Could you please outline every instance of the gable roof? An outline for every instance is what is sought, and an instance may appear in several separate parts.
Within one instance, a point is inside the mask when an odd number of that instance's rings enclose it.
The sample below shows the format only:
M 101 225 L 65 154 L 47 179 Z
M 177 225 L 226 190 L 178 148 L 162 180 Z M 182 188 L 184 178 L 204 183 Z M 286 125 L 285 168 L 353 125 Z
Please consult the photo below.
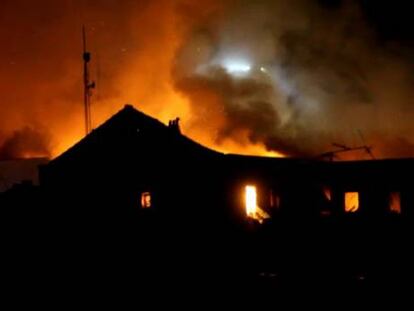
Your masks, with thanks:
M 149 116 L 136 109 L 131 105 L 126 105 L 119 111 L 97 128 L 66 151 L 51 161 L 50 162 L 51 165 L 99 151 L 105 145 L 122 142 L 131 146 L 139 142 L 132 140 L 141 133 L 149 135 L 160 144 L 173 140 L 173 144 L 179 146 L 180 151 L 185 152 L 200 153 L 212 155 L 219 155 L 220 153 L 206 147 L 177 132 L 176 130 L 165 125 L 156 119 Z

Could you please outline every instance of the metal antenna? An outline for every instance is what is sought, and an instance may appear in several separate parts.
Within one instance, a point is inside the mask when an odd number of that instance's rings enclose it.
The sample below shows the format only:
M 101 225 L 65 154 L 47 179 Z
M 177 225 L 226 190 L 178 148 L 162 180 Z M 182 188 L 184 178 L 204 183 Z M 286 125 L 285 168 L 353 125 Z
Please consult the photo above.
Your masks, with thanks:
M 372 151 L 372 146 L 368 146 L 365 142 L 365 140 L 363 136 L 362 131 L 359 129 L 357 130 L 364 147 L 365 147 L 365 150 L 367 154 L 371 156 L 372 159 L 375 159 L 375 157 Z
M 97 58 L 96 65 L 96 81 L 95 85 L 96 91 L 96 101 L 100 101 L 101 97 L 101 63 L 100 54 L 96 53 L 96 60 Z
M 83 56 L 84 66 L 83 71 L 84 93 L 84 103 L 85 125 L 85 135 L 89 134 L 91 130 L 91 113 L 90 106 L 92 93 L 91 92 L 92 89 L 95 88 L 95 82 L 89 80 L 89 70 L 88 65 L 91 59 L 91 53 L 87 51 L 86 40 L 86 34 L 85 27 L 83 24 L 82 28 L 83 44 Z
M 371 151 L 372 147 L 364 144 L 364 145 L 359 146 L 355 147 L 351 147 L 341 144 L 336 143 L 332 143 L 332 145 L 339 149 L 337 149 L 323 153 L 318 156 L 318 158 L 326 158 L 331 161 L 338 157 L 336 156 L 341 153 L 345 153 L 359 150 L 363 150 L 369 154 L 374 160 L 375 158 Z

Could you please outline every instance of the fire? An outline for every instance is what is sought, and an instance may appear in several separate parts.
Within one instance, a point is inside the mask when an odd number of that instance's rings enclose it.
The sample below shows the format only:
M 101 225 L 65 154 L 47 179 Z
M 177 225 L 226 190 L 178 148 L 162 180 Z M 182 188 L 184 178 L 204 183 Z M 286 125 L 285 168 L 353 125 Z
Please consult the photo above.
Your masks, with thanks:
M 345 211 L 348 212 L 352 213 L 358 211 L 359 207 L 359 193 L 357 192 L 346 192 L 345 195 Z
M 191 119 L 191 113 L 186 99 L 170 90 L 165 95 L 165 100 L 170 102 L 172 105 L 167 105 L 160 109 L 145 105 L 135 105 L 136 109 L 140 110 L 149 115 L 157 118 L 165 124 L 170 120 L 178 116 L 182 121 L 181 125 L 183 134 L 189 137 L 205 146 L 226 154 L 230 153 L 236 154 L 271 157 L 285 157 L 286 155 L 281 152 L 267 150 L 263 144 L 249 142 L 244 133 L 239 133 L 235 140 L 226 140 L 222 142 L 217 142 L 214 136 L 214 132 L 205 130 L 200 127 L 188 126 Z M 80 114 L 73 118 L 72 122 L 75 126 L 70 126 L 65 130 L 60 130 L 60 136 L 52 151 L 52 157 L 55 157 L 64 152 L 78 141 L 83 138 L 83 116 Z M 92 107 L 93 119 L 93 127 L 96 128 L 112 115 L 122 108 L 119 104 L 113 103 L 106 106 L 96 107 Z
M 284 156 L 282 153 L 267 151 L 264 145 L 257 143 L 252 143 L 247 133 L 233 133 L 226 141 L 217 141 L 217 134 L 223 126 L 224 113 L 218 108 L 219 104 L 211 105 L 207 104 L 215 101 L 216 95 L 200 94 L 201 101 L 197 101 L 197 105 L 206 106 L 206 113 L 194 112 L 194 100 L 177 88 L 176 84 L 177 58 L 178 52 L 199 22 L 213 13 L 221 11 L 222 2 L 216 1 L 207 6 L 203 1 L 191 3 L 191 7 L 200 15 L 188 17 L 177 16 L 176 6 L 173 2 L 153 1 L 143 10 L 139 12 L 139 18 L 132 20 L 130 27 L 134 30 L 127 42 L 139 42 L 139 50 L 132 46 L 123 52 L 124 61 L 128 67 L 115 67 L 116 71 L 110 66 L 102 67 L 101 83 L 97 82 L 97 88 L 92 93 L 91 104 L 92 128 L 96 128 L 120 109 L 128 102 L 133 105 L 139 110 L 167 124 L 169 120 L 179 117 L 181 121 L 182 133 L 203 145 L 221 152 L 276 157 Z M 76 96 L 56 105 L 56 111 L 49 111 L 44 117 L 55 136 L 52 156 L 56 157 L 73 145 L 83 137 L 84 126 L 82 98 L 78 92 Z M 70 81 L 62 81 L 62 90 L 71 86 L 73 92 L 81 91 L 79 84 L 80 75 L 79 66 L 70 66 Z M 95 50 L 91 48 L 92 55 L 91 70 L 91 79 L 97 79 L 97 70 L 98 58 Z M 249 64 L 233 66 L 229 69 L 247 70 Z M 90 35 L 90 41 L 95 42 L 93 31 Z M 62 105 L 69 108 L 61 110 Z M 82 61 L 79 54 L 77 61 Z M 111 50 L 105 46 L 104 51 Z M 200 118 L 206 121 L 200 123 Z M 151 32 L 146 31 L 151 28 Z
M 203 145 L 226 154 L 235 154 L 270 157 L 286 157 L 286 154 L 278 151 L 269 151 L 263 144 L 250 142 L 248 138 L 248 133 L 240 131 L 234 134 L 233 139 L 228 139 L 218 142 L 215 138 L 214 133 L 215 127 L 207 131 L 200 126 L 188 126 L 183 118 L 183 133 Z M 187 116 L 191 121 L 191 116 L 188 112 Z
M 279 158 L 281 157 L 285 157 L 286 155 L 280 152 L 267 150 L 263 145 L 250 143 L 250 144 L 239 145 L 239 144 L 230 141 L 221 145 L 212 143 L 211 147 L 216 150 L 227 154 L 228 153 L 238 154 L 245 155 L 251 155 L 269 157 L 275 157 Z
M 256 187 L 254 186 L 249 185 L 245 187 L 245 199 L 246 209 L 246 213 L 248 217 L 255 218 L 255 217 L 257 210 L 257 196 Z
M 144 192 L 143 194 L 142 192 L 141 199 L 141 207 L 144 208 L 150 208 L 152 204 L 151 203 L 151 196 L 150 192 Z
M 262 209 L 258 206 L 257 201 L 257 191 L 255 186 L 251 185 L 246 185 L 245 188 L 245 206 L 247 217 L 257 220 L 259 223 L 263 223 L 264 220 L 270 218 L 269 214 L 268 214 Z
M 360 85 L 369 88 L 370 93 L 382 91 L 371 100 L 380 100 L 379 105 L 348 105 L 339 111 L 328 103 L 332 100 L 341 102 L 341 92 L 325 97 L 324 89 L 311 91 L 306 86 L 314 80 L 313 72 L 306 66 L 298 66 L 300 73 L 293 75 L 283 68 L 284 42 L 276 40 L 278 48 L 273 44 L 272 28 L 287 25 L 270 22 L 269 34 L 261 30 L 261 15 L 245 15 L 247 9 L 220 0 L 182 1 L 160 0 L 156 1 L 121 1 L 98 5 L 91 1 L 82 8 L 82 15 L 89 16 L 87 21 L 80 20 L 70 1 L 63 1 L 67 7 L 54 6 L 42 11 L 42 23 L 37 23 L 37 15 L 16 19 L 14 14 L 5 14 L 7 27 L 2 27 L 0 38 L 8 38 L 9 28 L 13 30 L 14 38 L 24 37 L 28 40 L 15 40 L 4 45 L 8 48 L 3 51 L 5 64 L 0 79 L 2 94 L 0 144 L 15 130 L 28 125 L 45 127 L 52 137 L 51 156 L 56 157 L 82 138 L 84 132 L 82 86 L 82 50 L 81 25 L 85 21 L 91 55 L 90 78 L 97 83 L 92 93 L 91 106 L 92 121 L 95 128 L 128 103 L 165 123 L 178 116 L 182 121 L 184 134 L 205 145 L 223 152 L 276 157 L 285 156 L 278 152 L 269 152 L 260 141 L 266 141 L 268 134 L 288 135 L 282 140 L 301 150 L 323 152 L 325 144 L 331 142 L 330 137 L 346 138 L 341 133 L 349 127 L 346 117 L 359 116 L 354 121 L 356 128 L 362 128 L 369 143 L 375 146 L 374 155 L 412 156 L 410 117 L 403 108 L 398 114 L 387 97 L 389 88 L 379 87 L 383 81 Z M 201 76 L 197 69 L 202 65 L 212 66 L 213 79 L 202 79 L 194 85 L 186 83 L 188 79 Z M 385 81 L 396 82 L 405 74 L 399 72 L 398 66 L 384 66 L 390 70 L 398 69 L 396 74 L 385 73 Z M 313 137 L 321 138 L 309 149 L 308 142 L 300 146 L 307 135 L 302 129 L 312 129 Z M 256 111 L 270 123 L 262 128 L 261 120 L 256 123 L 244 122 Z M 296 117 L 296 105 L 292 106 L 285 99 L 302 98 L 300 119 Z M 347 81 L 348 74 L 332 80 L 332 87 L 341 91 L 346 89 L 335 84 Z M 233 107 L 242 112 L 228 132 L 224 126 L 235 115 Z M 368 122 L 371 109 L 375 109 L 375 116 L 386 121 L 377 129 L 378 122 Z M 65 12 L 58 20 L 46 17 L 60 11 Z M 236 133 L 235 129 L 251 129 L 251 135 Z M 29 28 L 42 36 L 23 36 Z M 321 70 L 322 75 L 341 72 L 336 70 Z M 262 102 L 269 103 L 269 110 L 257 106 Z M 320 113 L 325 112 L 323 123 L 318 122 Z M 254 86 L 247 82 L 256 80 L 261 83 Z M 57 30 L 43 33 L 42 28 Z M 405 102 L 397 96 L 395 102 Z M 242 28 L 239 21 L 246 21 Z M 258 36 L 251 36 L 259 29 Z M 356 154 L 355 159 L 361 158 L 361 154 Z M 356 101 L 365 99 L 355 96 Z M 343 158 L 352 157 L 346 153 Z M 203 118 L 206 124 L 199 123 Z M 362 156 L 369 157 L 364 151 Z
M 392 213 L 401 214 L 401 197 L 399 192 L 392 192 L 391 194 L 390 192 L 389 205 L 390 210 Z

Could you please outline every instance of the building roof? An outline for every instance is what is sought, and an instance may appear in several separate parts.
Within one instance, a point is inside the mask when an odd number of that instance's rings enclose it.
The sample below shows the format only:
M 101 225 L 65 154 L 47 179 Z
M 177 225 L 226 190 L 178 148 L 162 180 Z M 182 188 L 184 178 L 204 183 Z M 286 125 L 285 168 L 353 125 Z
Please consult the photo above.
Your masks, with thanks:
M 176 126 L 167 126 L 159 121 L 137 110 L 131 105 L 126 105 L 118 112 L 101 125 L 62 154 L 50 161 L 49 165 L 54 165 L 61 162 L 70 161 L 79 157 L 84 157 L 88 158 L 102 156 L 109 153 L 121 152 L 126 152 L 126 150 L 134 150 L 143 149 L 143 140 L 148 148 L 153 148 L 153 152 L 162 152 L 168 156 L 175 152 L 194 154 L 194 153 L 215 156 L 222 154 L 202 145 L 179 133 Z
M 95 160 L 109 155 L 112 160 L 115 154 L 121 158 L 131 153 L 135 156 L 135 153 L 148 152 L 161 157 L 187 156 L 192 158 L 201 157 L 221 157 L 223 154 L 208 148 L 192 140 L 179 132 L 178 123 L 168 126 L 136 109 L 131 104 L 126 106 L 93 131 L 58 157 L 49 162 L 48 166 L 80 160 L 90 159 Z M 225 156 L 227 166 L 230 162 L 235 168 L 242 167 L 248 167 L 262 169 L 287 169 L 294 168 L 299 169 L 312 166 L 318 169 L 332 167 L 339 171 L 347 171 L 351 169 L 366 170 L 368 175 L 372 170 L 379 171 L 386 169 L 395 170 L 414 169 L 414 159 L 399 159 L 333 162 L 328 162 L 316 159 L 296 158 L 277 158 L 229 154 Z

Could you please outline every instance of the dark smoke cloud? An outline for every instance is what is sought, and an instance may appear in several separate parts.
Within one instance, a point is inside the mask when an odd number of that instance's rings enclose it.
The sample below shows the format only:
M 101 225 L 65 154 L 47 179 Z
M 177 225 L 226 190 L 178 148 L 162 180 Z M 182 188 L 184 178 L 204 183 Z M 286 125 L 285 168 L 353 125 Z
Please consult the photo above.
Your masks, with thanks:
M 0 130 L 3 141 L 13 139 L 15 132 L 30 125 L 33 131 L 46 136 L 42 141 L 49 141 L 43 127 L 51 136 L 47 152 L 56 155 L 83 135 L 82 100 L 81 25 L 86 24 L 93 63 L 91 76 L 98 84 L 93 96 L 93 113 L 95 127 L 128 102 L 164 121 L 184 114 L 187 108 L 177 92 L 190 101 L 190 117 L 182 118 L 186 134 L 192 136 L 195 130 L 212 136 L 218 145 L 230 141 L 243 145 L 249 142 L 263 144 L 269 149 L 296 155 L 313 155 L 330 150 L 332 142 L 354 145 L 362 144 L 357 131 L 362 132 L 367 143 L 374 145 L 377 156 L 412 156 L 410 145 L 414 143 L 413 104 L 413 41 L 412 20 L 402 0 L 385 5 L 381 1 L 299 0 L 250 1 L 246 0 L 121 0 L 3 0 L 0 4 L 0 94 Z M 238 76 L 228 72 L 222 63 L 234 58 L 250 60 L 252 68 L 248 75 Z M 267 73 L 260 71 L 263 66 Z
M 0 160 L 8 160 L 24 158 L 31 157 L 46 157 L 50 156 L 50 143 L 49 136 L 46 132 L 42 132 L 38 129 L 36 129 L 29 127 L 25 127 L 21 129 L 13 132 L 0 146 Z
M 261 142 L 270 150 L 282 151 L 294 155 L 316 155 L 330 149 L 332 141 L 356 146 L 367 142 L 374 145 L 379 156 L 406 156 L 412 154 L 409 149 L 397 146 L 411 144 L 414 128 L 410 121 L 414 112 L 411 99 L 413 75 L 413 65 L 405 56 L 410 49 L 393 41 L 384 42 L 365 12 L 366 7 L 355 1 L 297 1 L 236 1 L 230 4 L 220 20 L 211 21 L 193 30 L 177 55 L 177 63 L 175 75 L 177 88 L 190 98 L 194 115 L 194 123 L 207 122 L 205 117 L 206 107 L 219 115 L 224 114 L 216 134 L 217 141 L 237 139 L 236 132 L 245 131 L 250 142 Z M 248 60 L 254 68 L 248 75 L 236 76 L 225 71 L 225 59 L 234 57 Z M 222 70 L 198 70 L 205 62 L 215 66 L 221 61 Z M 265 66 L 268 75 L 260 74 L 257 69 Z M 364 140 L 360 138 L 359 132 L 363 133 Z

